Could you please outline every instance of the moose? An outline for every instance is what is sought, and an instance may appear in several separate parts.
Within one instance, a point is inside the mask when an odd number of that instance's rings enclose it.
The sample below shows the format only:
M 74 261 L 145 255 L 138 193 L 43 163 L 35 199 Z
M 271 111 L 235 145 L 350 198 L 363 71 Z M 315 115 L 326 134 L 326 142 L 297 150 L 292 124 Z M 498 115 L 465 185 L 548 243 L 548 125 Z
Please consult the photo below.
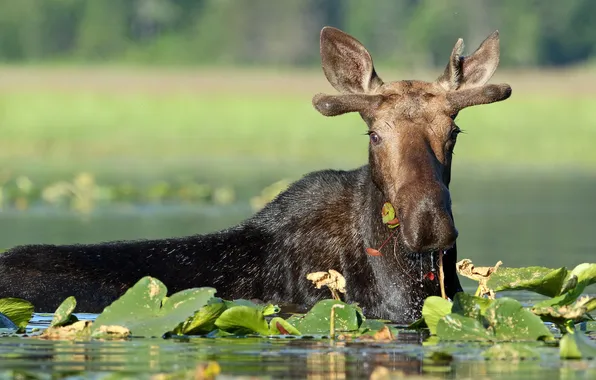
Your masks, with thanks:
M 318 94 L 313 97 L 314 108 L 326 117 L 357 111 L 369 129 L 369 164 L 350 171 L 326 170 L 310 173 L 291 185 L 252 217 L 237 225 L 215 233 L 157 240 L 138 240 L 79 245 L 28 245 L 15 247 L 0 255 L 0 297 L 18 297 L 31 301 L 38 311 L 53 311 L 65 297 L 74 295 L 82 312 L 100 312 L 143 276 L 150 275 L 163 281 L 172 293 L 192 287 L 211 286 L 216 288 L 220 297 L 228 299 L 249 298 L 308 306 L 327 296 L 327 291 L 315 288 L 307 279 L 308 273 L 333 269 L 343 274 L 347 284 L 345 302 L 358 302 L 366 315 L 406 323 L 416 319 L 426 296 L 441 294 L 438 279 L 428 274 L 437 268 L 439 253 L 443 254 L 445 295 L 452 298 L 461 288 L 455 268 L 458 232 L 454 223 L 449 190 L 453 150 L 460 130 L 453 120 L 466 107 L 502 101 L 511 95 L 511 87 L 506 84 L 487 84 L 499 64 L 499 34 L 495 31 L 469 56 L 463 56 L 463 39 L 457 41 L 443 73 L 433 82 L 410 80 L 384 82 L 377 74 L 370 54 L 358 40 L 336 28 L 324 27 L 319 35 L 323 71 L 328 81 L 341 94 L 333 95 Z M 400 226 L 393 230 L 383 223 L 381 212 L 385 202 L 393 206 Z M 367 254 L 367 248 L 382 247 L 377 255 Z

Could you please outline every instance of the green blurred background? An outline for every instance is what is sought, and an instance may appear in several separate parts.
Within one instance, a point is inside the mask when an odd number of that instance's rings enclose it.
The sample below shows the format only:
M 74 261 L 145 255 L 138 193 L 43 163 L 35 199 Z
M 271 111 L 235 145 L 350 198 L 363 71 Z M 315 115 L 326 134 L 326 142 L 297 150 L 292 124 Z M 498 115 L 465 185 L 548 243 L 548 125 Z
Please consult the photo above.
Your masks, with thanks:
M 501 66 L 492 82 L 510 82 L 514 95 L 505 102 L 464 110 L 456 123 L 465 130 L 456 149 L 452 187 L 456 220 L 460 231 L 460 255 L 484 266 L 502 259 L 507 266 L 533 265 L 570 266 L 593 259 L 596 206 L 596 70 L 596 30 L 590 20 L 596 13 L 596 2 L 588 0 L 561 1 L 417 0 L 0 0 L 0 248 L 27 243 L 64 243 L 176 236 L 217 230 L 246 218 L 289 182 L 310 171 L 328 168 L 351 169 L 367 162 L 366 127 L 357 114 L 327 119 L 313 110 L 310 101 L 315 92 L 333 92 L 319 68 L 318 36 L 322 25 L 334 25 L 357 37 L 370 49 L 381 77 L 387 80 L 414 79 L 434 80 L 442 70 L 457 38 L 464 37 L 470 54 L 489 33 L 499 28 L 501 39 Z

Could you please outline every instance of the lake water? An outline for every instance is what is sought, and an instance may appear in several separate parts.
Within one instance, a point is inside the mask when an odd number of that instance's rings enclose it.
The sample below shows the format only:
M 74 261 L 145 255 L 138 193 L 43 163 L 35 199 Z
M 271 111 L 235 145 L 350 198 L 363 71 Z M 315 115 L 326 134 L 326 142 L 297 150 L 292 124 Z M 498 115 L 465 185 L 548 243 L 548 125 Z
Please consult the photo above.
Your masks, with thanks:
M 36 339 L 0 338 L 0 378 L 45 379 L 67 378 L 124 379 L 141 379 L 163 374 L 170 374 L 171 378 L 195 379 L 197 368 L 215 360 L 222 371 L 218 379 L 235 378 L 288 378 L 335 379 L 368 378 L 375 369 L 378 373 L 389 372 L 391 377 L 422 376 L 427 379 L 438 378 L 476 379 L 482 377 L 494 379 L 588 379 L 596 375 L 596 363 L 588 361 L 560 361 L 557 347 L 539 347 L 540 359 L 530 360 L 487 361 L 481 356 L 482 349 L 488 347 L 475 344 L 442 344 L 435 349 L 453 354 L 451 361 L 433 361 L 428 358 L 431 349 L 420 344 L 425 336 L 412 332 L 402 332 L 394 342 L 345 342 L 326 339 L 270 338 L 237 338 L 133 339 L 128 341 L 94 342 L 45 341 Z M 45 327 L 51 317 L 37 315 L 30 327 Z M 93 319 L 94 315 L 78 314 L 80 319 Z

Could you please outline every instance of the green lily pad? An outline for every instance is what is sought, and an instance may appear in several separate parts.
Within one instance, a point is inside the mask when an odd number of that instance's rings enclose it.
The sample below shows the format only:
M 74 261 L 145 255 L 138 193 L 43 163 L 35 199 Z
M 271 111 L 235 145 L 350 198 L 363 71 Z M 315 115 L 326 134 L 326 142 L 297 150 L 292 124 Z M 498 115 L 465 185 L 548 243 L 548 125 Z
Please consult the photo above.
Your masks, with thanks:
M 596 358 L 596 343 L 590 339 L 584 334 L 576 331 L 577 332 L 565 334 L 561 339 L 559 343 L 561 359 L 582 359 Z
M 559 343 L 559 348 L 560 358 L 569 360 L 570 359 L 582 359 L 582 354 L 578 346 L 574 336 L 576 334 L 568 334 L 570 333 L 564 335 L 561 339 Z
M 569 275 L 569 279 L 574 276 L 577 277 L 577 283 L 584 283 L 586 287 L 595 283 L 596 283 L 596 264 L 582 263 L 577 266 L 573 269 Z M 565 291 L 566 283 L 562 289 L 561 294 Z
M 0 300 L 0 312 L 10 319 L 19 329 L 21 331 L 25 329 L 27 325 L 33 314 L 34 309 L 33 305 L 29 302 L 25 300 L 16 298 L 4 298 Z
M 328 334 L 330 330 L 330 320 L 331 308 L 335 305 L 343 305 L 343 308 L 335 307 L 335 330 L 345 332 L 358 330 L 364 318 L 359 308 L 336 300 L 322 300 L 317 303 L 309 312 L 302 317 L 291 319 L 293 325 L 304 335 L 315 334 Z
M 529 290 L 549 297 L 553 297 L 559 295 L 563 284 L 567 276 L 568 272 L 566 268 L 553 269 L 542 267 L 535 267 L 513 268 L 501 267 L 499 270 L 492 274 L 487 283 L 488 287 L 496 292 L 506 290 Z
M 280 312 L 279 306 L 270 304 L 258 304 L 252 301 L 244 299 L 239 299 L 231 301 L 223 300 L 227 308 L 231 308 L 237 306 L 245 306 L 254 308 L 262 311 L 265 316 L 276 314 Z
M 550 306 L 534 306 L 531 311 L 542 318 L 543 320 L 555 323 L 560 326 L 562 326 L 570 320 L 574 322 L 580 322 L 589 320 L 588 313 L 596 309 L 596 298 L 590 297 L 583 297 L 572 305 L 564 305 L 560 306 L 556 305 Z
M 174 333 L 181 335 L 197 335 L 206 334 L 215 329 L 215 322 L 220 315 L 227 309 L 224 301 L 219 298 L 214 297 L 204 306 L 197 312 L 174 330 Z
M 298 336 L 302 335 L 299 330 L 298 330 L 288 322 L 282 318 L 278 317 L 274 317 L 270 322 L 270 335 L 293 335 Z
M 490 360 L 505 360 L 509 361 L 530 360 L 536 360 L 540 359 L 540 354 L 536 348 L 530 345 L 521 343 L 499 343 L 489 348 L 482 353 L 483 357 Z
M 166 299 L 167 287 L 157 279 L 147 276 L 140 280 L 121 297 L 105 309 L 98 317 L 92 327 L 92 334 L 103 325 L 108 326 L 113 325 L 127 327 L 133 335 L 149 337 L 154 336 L 161 337 L 164 333 L 172 331 L 182 322 L 199 310 L 214 296 L 215 288 L 196 288 L 179 292 Z
M 581 296 L 587 286 L 596 283 L 596 264 L 591 264 L 585 263 L 577 266 L 571 271 L 561 287 L 560 294 L 556 297 L 539 302 L 535 306 L 535 308 L 539 308 L 558 307 L 572 304 Z
M 74 316 L 72 314 L 76 306 L 76 300 L 74 296 L 71 296 L 64 300 L 61 304 L 56 310 L 53 318 L 50 324 L 50 327 L 62 326 L 76 322 L 78 319 Z
M 489 299 L 475 296 L 462 292 L 458 292 L 454 297 L 452 309 L 452 312 L 467 317 L 479 320 L 479 321 L 493 301 Z
M 452 307 L 452 303 L 449 301 L 440 297 L 434 296 L 430 296 L 425 299 L 422 310 L 422 315 L 426 324 L 429 329 L 431 334 L 437 334 L 437 325 L 440 319 L 447 315 L 451 313 Z
M 518 301 L 510 298 L 501 298 L 493 302 L 486 311 L 485 316 L 491 328 L 495 335 L 496 340 L 501 341 L 532 341 L 546 339 L 554 339 L 552 334 L 540 318 L 524 308 Z
M 493 336 L 478 320 L 461 315 L 452 313 L 441 318 L 438 322 L 436 328 L 436 334 L 441 340 L 454 341 L 488 341 L 493 340 Z
M 269 326 L 261 310 L 248 306 L 236 306 L 226 310 L 219 316 L 215 322 L 215 324 L 219 329 L 235 335 L 245 335 L 252 334 L 269 335 Z

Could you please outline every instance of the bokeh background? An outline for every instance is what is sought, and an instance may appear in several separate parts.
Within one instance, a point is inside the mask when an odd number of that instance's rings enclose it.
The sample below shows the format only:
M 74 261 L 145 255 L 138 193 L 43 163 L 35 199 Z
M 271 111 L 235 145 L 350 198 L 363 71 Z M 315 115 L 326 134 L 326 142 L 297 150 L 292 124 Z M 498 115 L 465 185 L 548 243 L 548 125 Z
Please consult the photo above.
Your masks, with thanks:
M 27 243 L 67 243 L 177 236 L 218 230 L 246 218 L 289 182 L 310 171 L 328 168 L 351 169 L 366 163 L 368 139 L 358 114 L 326 119 L 312 109 L 311 98 L 317 92 L 334 92 L 320 71 L 318 39 L 321 26 L 334 25 L 357 37 L 369 48 L 381 77 L 387 80 L 410 79 L 434 80 L 441 72 L 458 37 L 464 37 L 470 54 L 491 31 L 501 30 L 501 65 L 493 81 L 512 84 L 513 96 L 504 102 L 461 111 L 456 123 L 465 131 L 456 148 L 452 189 L 455 215 L 460 233 L 460 255 L 484 266 L 502 260 L 506 266 L 538 265 L 570 267 L 594 259 L 596 222 L 596 49 L 596 2 L 589 0 L 559 1 L 413 0 L 0 0 L 0 249 Z

